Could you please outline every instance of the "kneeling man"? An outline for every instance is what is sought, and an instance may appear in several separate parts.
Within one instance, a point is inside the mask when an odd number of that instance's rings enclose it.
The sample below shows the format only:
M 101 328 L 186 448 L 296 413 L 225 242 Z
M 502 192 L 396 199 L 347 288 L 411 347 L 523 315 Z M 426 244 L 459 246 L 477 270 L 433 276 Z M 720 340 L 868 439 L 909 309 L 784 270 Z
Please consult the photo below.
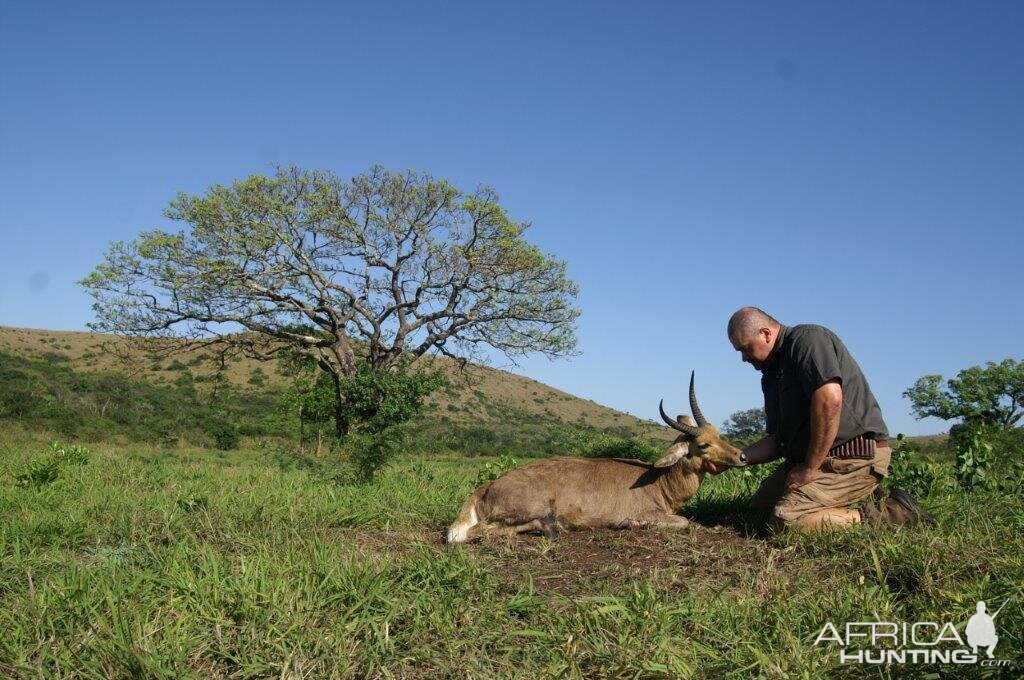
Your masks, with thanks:
M 835 333 L 819 325 L 784 326 L 757 307 L 744 307 L 733 314 L 728 323 L 728 339 L 746 362 L 761 372 L 768 436 L 743 450 L 750 465 L 785 457 L 785 463 L 764 481 L 752 500 L 755 507 L 770 513 L 774 523 L 814 531 L 825 525 L 847 525 L 865 522 L 876 526 L 887 524 L 914 526 L 920 523 L 934 524 L 934 520 L 907 492 L 895 489 L 884 499 L 876 492 L 889 467 L 891 450 L 887 443 L 888 433 L 880 409 L 859 366 Z M 858 509 L 850 507 L 874 495 L 874 499 Z M 716 474 L 722 471 L 710 466 L 708 471 Z

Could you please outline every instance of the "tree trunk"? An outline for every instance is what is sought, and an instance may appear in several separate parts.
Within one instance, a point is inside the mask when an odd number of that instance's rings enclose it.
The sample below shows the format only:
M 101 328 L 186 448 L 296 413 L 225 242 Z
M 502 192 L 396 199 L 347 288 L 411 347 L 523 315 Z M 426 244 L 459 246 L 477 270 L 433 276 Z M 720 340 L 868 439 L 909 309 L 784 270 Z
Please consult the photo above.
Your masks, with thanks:
M 343 395 L 341 389 L 341 380 L 339 374 L 333 373 L 331 375 L 334 387 L 335 395 L 335 418 L 336 432 L 339 442 L 344 441 L 347 435 L 349 428 L 349 423 L 343 408 Z

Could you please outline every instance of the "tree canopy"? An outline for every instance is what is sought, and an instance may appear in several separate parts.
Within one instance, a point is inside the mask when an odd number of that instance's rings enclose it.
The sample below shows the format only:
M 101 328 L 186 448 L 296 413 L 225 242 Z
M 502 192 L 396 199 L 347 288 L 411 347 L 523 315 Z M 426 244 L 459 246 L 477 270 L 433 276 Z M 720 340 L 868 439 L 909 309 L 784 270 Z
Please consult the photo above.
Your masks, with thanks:
M 103 262 L 80 283 L 95 297 L 93 330 L 126 336 L 222 343 L 253 358 L 269 359 L 286 350 L 305 354 L 334 380 L 340 404 L 342 378 L 356 376 L 364 364 L 372 372 L 388 371 L 430 353 L 479 360 L 486 345 L 514 360 L 533 352 L 555 357 L 574 353 L 577 285 L 566 276 L 566 263 L 542 252 L 523 238 L 530 224 L 511 220 L 494 190 L 482 186 L 468 193 L 425 173 L 393 173 L 377 166 L 347 182 L 325 171 L 280 167 L 272 177 L 255 175 L 228 186 L 215 185 L 199 196 L 180 193 L 165 210 L 165 216 L 186 226 L 176 233 L 157 229 L 142 232 L 136 240 L 111 243 Z
M 735 412 L 723 423 L 722 432 L 728 438 L 744 444 L 750 444 L 765 436 L 766 421 L 764 409 L 759 407 Z
M 987 362 L 985 366 L 973 366 L 960 371 L 957 376 L 946 381 L 944 388 L 942 375 L 924 375 L 902 394 L 911 401 L 913 414 L 919 419 L 932 416 L 945 420 L 961 419 L 965 422 L 994 425 L 1007 429 L 1014 427 L 1021 418 L 1024 401 L 1024 362 L 1008 359 L 999 363 Z

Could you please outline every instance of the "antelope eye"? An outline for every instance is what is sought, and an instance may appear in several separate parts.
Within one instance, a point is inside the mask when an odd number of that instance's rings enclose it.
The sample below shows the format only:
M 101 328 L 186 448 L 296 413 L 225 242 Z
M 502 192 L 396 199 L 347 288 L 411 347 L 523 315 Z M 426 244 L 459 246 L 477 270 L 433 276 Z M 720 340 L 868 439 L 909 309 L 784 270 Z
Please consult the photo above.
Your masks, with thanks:
M 702 450 L 706 450 L 712 447 L 709 443 L 700 443 L 698 447 Z

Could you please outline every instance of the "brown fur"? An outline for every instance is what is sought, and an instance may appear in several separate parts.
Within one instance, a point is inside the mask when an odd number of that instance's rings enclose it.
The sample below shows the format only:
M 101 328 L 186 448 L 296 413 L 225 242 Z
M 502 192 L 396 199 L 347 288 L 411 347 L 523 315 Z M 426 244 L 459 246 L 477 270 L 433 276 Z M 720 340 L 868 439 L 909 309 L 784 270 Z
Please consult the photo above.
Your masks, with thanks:
M 627 459 L 558 458 L 538 461 L 511 471 L 479 487 L 465 504 L 447 534 L 448 542 L 462 542 L 483 536 L 539 531 L 552 535 L 558 531 L 585 528 L 633 528 L 649 526 L 683 528 L 689 522 L 675 513 L 696 493 L 703 476 L 702 467 L 705 460 L 728 466 L 743 466 L 740 450 L 723 440 L 714 426 L 707 424 L 699 428 L 696 439 L 682 433 L 655 464 Z

